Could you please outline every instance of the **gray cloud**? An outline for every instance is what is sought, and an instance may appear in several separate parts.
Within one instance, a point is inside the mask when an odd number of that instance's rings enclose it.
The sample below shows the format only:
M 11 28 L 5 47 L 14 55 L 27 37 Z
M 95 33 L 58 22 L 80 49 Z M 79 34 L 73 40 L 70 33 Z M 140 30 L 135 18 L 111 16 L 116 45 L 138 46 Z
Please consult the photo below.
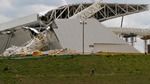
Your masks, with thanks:
M 139 13 L 131 15 L 126 16 L 124 17 L 124 21 L 123 26 L 126 27 L 132 27 L 137 28 L 135 27 L 139 28 L 143 28 L 142 27 L 146 28 L 150 28 L 150 24 L 149 21 L 150 23 L 150 18 L 147 17 L 150 17 L 150 11 L 146 11 L 146 12 Z M 120 26 L 121 22 L 120 24 L 121 20 L 121 18 L 118 18 L 114 19 L 103 22 L 104 25 L 108 26 L 112 26 L 116 27 Z
M 0 0 L 0 3 L 3 5 L 0 5 L 0 15 L 3 16 L 10 18 L 16 18 L 28 15 L 34 13 L 36 13 L 47 10 L 49 9 L 49 10 L 54 7 L 54 6 L 62 4 L 58 1 L 60 0 L 51 0 L 53 1 L 47 0 L 46 1 L 40 0 L 35 0 L 37 1 L 31 0 Z
M 13 0 L 12 4 L 17 7 L 19 7 L 31 5 L 41 4 L 48 5 L 59 5 L 60 4 L 60 0 L 35 0 L 37 1 L 33 0 Z
M 0 16 L 0 23 L 6 22 L 11 20 L 13 18 L 9 18 L 5 16 L 1 15 Z
M 105 2 L 118 3 L 124 3 L 137 4 L 142 4 L 140 3 L 145 4 L 150 4 L 150 0 L 102 0 Z

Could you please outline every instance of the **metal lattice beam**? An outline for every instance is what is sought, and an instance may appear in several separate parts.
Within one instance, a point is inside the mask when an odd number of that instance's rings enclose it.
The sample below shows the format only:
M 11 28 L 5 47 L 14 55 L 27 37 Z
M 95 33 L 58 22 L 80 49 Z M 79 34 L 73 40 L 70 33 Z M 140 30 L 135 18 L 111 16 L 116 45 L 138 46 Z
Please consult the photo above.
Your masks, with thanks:
M 148 6 L 144 4 L 117 4 L 107 3 L 103 3 L 101 4 L 104 8 L 96 13 L 91 17 L 93 17 L 99 20 L 100 22 L 111 19 L 116 18 L 118 17 L 127 15 L 141 12 L 148 10 Z M 86 3 L 84 4 L 80 4 L 68 5 L 62 6 L 54 10 L 49 11 L 44 17 L 46 17 L 46 19 L 40 19 L 46 24 L 50 24 L 51 22 L 52 21 L 56 19 L 67 19 L 72 16 L 80 12 L 91 5 L 93 4 L 91 3 Z

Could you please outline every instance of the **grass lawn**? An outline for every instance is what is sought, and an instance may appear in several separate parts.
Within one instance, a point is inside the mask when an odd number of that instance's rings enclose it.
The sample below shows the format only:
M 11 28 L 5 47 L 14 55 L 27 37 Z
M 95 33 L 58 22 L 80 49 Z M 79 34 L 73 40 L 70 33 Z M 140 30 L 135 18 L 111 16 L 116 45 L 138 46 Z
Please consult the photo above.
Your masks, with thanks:
M 62 56 L 49 56 L 40 58 L 18 59 L 0 59 L 0 84 L 150 84 L 150 55 L 144 56 L 146 55 L 127 55 L 122 54 L 118 55 L 95 55 L 75 56 L 68 56 L 70 55 Z

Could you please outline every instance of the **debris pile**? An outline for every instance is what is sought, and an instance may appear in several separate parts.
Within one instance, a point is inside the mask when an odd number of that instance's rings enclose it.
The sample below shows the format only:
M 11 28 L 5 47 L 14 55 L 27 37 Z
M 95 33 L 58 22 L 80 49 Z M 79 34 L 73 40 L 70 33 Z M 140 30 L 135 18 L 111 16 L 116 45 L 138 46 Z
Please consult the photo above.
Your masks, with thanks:
M 44 47 L 48 45 L 48 41 L 46 36 L 47 34 L 47 32 L 42 32 L 40 33 L 30 41 L 28 42 L 24 45 L 20 47 L 14 46 L 11 47 L 7 49 L 6 50 L 3 54 L 3 56 L 7 56 L 18 55 L 26 55 L 31 54 L 36 51 L 39 50 L 40 50 Z
M 72 55 L 79 54 L 77 51 L 69 49 L 60 49 L 56 50 L 52 50 L 48 51 L 48 55 Z
M 27 50 L 22 50 L 26 48 L 19 48 L 15 46 L 12 47 L 6 50 L 3 54 L 3 56 L 6 56 L 4 57 L 9 56 L 7 57 L 15 55 L 25 56 L 29 55 L 36 56 L 51 55 L 75 55 L 80 54 L 80 53 L 74 50 L 68 49 L 60 49 L 45 51 L 41 51 L 37 50 L 32 52 L 28 51 L 27 53 Z M 15 51 L 13 50 L 16 49 Z
M 6 50 L 3 54 L 2 56 L 8 57 L 11 56 L 19 55 L 23 56 L 30 55 L 36 56 L 49 55 L 63 55 L 70 54 L 68 55 L 73 54 L 78 54 L 77 52 L 69 49 L 64 49 L 50 50 L 45 52 L 41 51 L 41 50 L 47 46 L 49 46 L 49 41 L 47 37 L 48 33 L 48 31 L 49 27 L 48 26 L 47 30 L 43 31 L 44 32 L 39 32 L 35 29 L 32 28 L 36 34 L 36 35 L 33 39 L 22 46 L 18 47 L 17 46 L 13 46 L 7 49 Z

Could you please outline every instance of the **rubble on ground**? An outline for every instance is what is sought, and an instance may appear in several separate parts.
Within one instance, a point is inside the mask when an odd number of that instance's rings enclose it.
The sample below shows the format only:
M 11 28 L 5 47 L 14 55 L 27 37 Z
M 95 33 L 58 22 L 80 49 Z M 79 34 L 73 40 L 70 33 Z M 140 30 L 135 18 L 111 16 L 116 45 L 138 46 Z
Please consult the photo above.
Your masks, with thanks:
M 80 53 L 74 50 L 68 49 L 59 49 L 57 50 L 50 50 L 48 53 L 48 55 L 73 55 L 78 54 Z
M 20 48 L 18 52 L 17 48 L 18 50 L 18 47 L 14 46 L 6 50 L 3 54 L 3 56 L 7 57 L 15 55 L 25 56 L 29 55 L 36 56 L 51 55 L 75 55 L 80 54 L 80 53 L 74 50 L 68 49 L 60 49 L 45 51 L 41 51 L 37 50 L 32 52 L 28 51 L 28 52 L 25 50 L 19 51 L 24 48 Z M 16 49 L 16 51 L 15 53 L 13 49 Z
M 31 55 L 35 56 L 48 55 L 64 55 L 68 54 L 66 55 L 70 54 L 68 55 L 73 54 L 78 54 L 76 51 L 68 49 L 60 49 L 45 51 L 41 51 L 44 47 L 49 45 L 48 42 L 49 42 L 47 38 L 48 32 L 47 30 L 46 30 L 42 32 L 38 32 L 35 34 L 37 34 L 33 39 L 22 46 L 18 47 L 19 46 L 13 46 L 5 50 L 3 54 L 1 55 L 6 57 L 18 55 L 22 56 Z M 51 27 L 46 28 L 48 29 Z

